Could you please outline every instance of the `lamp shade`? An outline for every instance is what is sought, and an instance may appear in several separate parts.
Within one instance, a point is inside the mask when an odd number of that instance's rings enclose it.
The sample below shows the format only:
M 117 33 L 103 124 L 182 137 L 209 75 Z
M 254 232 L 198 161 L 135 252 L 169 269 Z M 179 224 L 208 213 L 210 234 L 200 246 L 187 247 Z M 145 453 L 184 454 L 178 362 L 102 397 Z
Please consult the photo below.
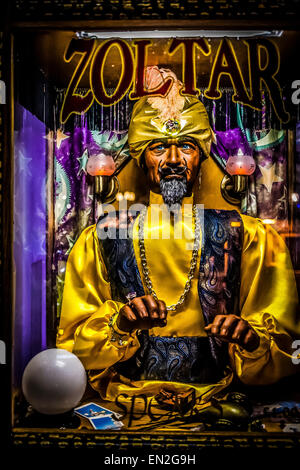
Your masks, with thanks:
M 88 159 L 86 167 L 87 173 L 93 176 L 109 176 L 113 174 L 116 168 L 115 163 L 111 155 L 109 155 L 102 153 L 98 153 L 100 154 L 91 155 Z
M 238 155 L 233 155 L 229 157 L 226 166 L 226 171 L 231 175 L 245 175 L 243 176 L 251 175 L 255 171 L 256 165 L 254 160 L 252 156 L 250 155 L 244 155 L 240 148 L 237 154 Z

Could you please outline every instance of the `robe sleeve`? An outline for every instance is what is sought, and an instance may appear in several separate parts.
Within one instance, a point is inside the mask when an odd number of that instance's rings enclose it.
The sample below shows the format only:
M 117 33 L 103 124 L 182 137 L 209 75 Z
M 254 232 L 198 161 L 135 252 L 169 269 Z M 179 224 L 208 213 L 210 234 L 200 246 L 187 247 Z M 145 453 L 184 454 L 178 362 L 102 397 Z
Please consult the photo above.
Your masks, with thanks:
M 232 365 L 237 375 L 242 382 L 251 385 L 265 385 L 273 383 L 286 376 L 299 372 L 299 366 L 295 365 L 292 356 L 295 351 L 295 338 L 300 337 L 300 321 L 298 295 L 293 268 L 288 250 L 283 239 L 270 225 L 265 225 L 261 220 L 246 216 L 242 216 L 244 227 L 244 241 L 241 265 L 240 309 L 241 317 L 248 321 L 258 334 L 260 338 L 260 345 L 255 351 L 249 352 L 234 344 L 230 344 L 229 353 Z
M 129 359 L 140 346 L 135 332 L 125 335 L 121 345 L 116 341 L 111 341 L 111 329 L 108 324 L 112 315 L 117 314 L 124 303 L 111 300 L 111 292 L 106 270 L 100 251 L 95 224 L 85 229 L 81 234 L 72 249 L 67 262 L 61 315 L 56 344 L 58 348 L 65 349 L 77 355 L 86 369 L 105 369 L 120 361 Z

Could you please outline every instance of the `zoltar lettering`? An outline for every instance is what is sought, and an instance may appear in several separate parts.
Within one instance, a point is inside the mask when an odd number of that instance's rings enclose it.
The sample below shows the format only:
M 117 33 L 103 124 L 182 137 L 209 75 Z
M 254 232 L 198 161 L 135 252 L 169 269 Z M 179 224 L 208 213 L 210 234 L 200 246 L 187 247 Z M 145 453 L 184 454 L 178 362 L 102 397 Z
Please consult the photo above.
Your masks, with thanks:
M 133 100 L 150 95 L 165 96 L 170 90 L 172 83 L 172 78 L 167 79 L 164 83 L 154 90 L 146 90 L 144 84 L 144 71 L 147 64 L 148 47 L 153 43 L 147 39 L 133 41 L 133 49 L 124 39 L 111 39 L 103 42 L 97 47 L 96 40 L 78 39 L 72 38 L 65 52 L 64 60 L 69 63 L 77 54 L 81 56 L 68 85 L 61 111 L 60 120 L 64 124 L 72 114 L 82 114 L 90 108 L 95 100 L 102 106 L 112 106 L 122 99 L 132 86 L 129 97 Z M 233 44 L 229 39 L 223 38 L 220 43 L 213 61 L 208 86 L 203 95 L 210 99 L 218 99 L 222 97 L 220 83 L 224 75 L 230 78 L 234 91 L 232 100 L 258 110 L 262 110 L 261 91 L 263 86 L 267 90 L 275 112 L 279 120 L 284 123 L 288 122 L 290 117 L 286 111 L 283 102 L 280 85 L 276 78 L 278 72 L 280 68 L 280 56 L 278 48 L 272 41 L 262 38 L 247 41 L 243 41 L 247 55 L 248 73 L 243 76 Z M 199 91 L 196 86 L 196 67 L 197 63 L 196 50 L 206 57 L 211 54 L 211 47 L 205 38 L 173 38 L 170 43 L 167 53 L 171 56 L 178 50 L 182 50 L 182 67 L 183 87 L 182 94 L 197 95 Z M 117 48 L 120 57 L 121 71 L 118 83 L 112 94 L 108 94 L 104 79 L 104 70 L 107 58 L 113 48 Z M 80 81 L 88 66 L 90 88 L 84 96 L 76 92 Z M 245 83 L 249 83 L 248 90 Z

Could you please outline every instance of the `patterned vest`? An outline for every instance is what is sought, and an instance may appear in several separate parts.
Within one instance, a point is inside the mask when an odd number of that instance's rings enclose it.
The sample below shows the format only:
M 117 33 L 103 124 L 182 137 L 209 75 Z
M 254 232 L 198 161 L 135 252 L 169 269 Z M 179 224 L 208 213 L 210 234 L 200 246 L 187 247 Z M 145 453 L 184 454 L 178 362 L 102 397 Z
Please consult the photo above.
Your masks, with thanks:
M 143 331 L 138 335 L 141 346 L 135 355 L 127 361 L 116 363 L 115 368 L 120 374 L 135 380 L 158 380 L 191 383 L 211 383 L 219 380 L 223 377 L 225 367 L 228 362 L 228 345 L 214 337 L 171 337 L 149 336 L 148 331 Z M 206 325 L 212 322 L 217 314 L 233 313 L 239 316 L 240 265 L 243 242 L 243 226 L 241 218 L 237 211 L 217 210 L 208 209 L 204 211 L 203 231 L 199 272 L 198 287 L 199 298 Z M 97 224 L 97 232 L 101 251 L 107 269 L 113 299 L 126 303 L 129 295 L 133 293 L 137 296 L 145 295 L 134 252 L 132 237 L 132 230 L 135 218 L 125 213 L 113 213 L 100 218 Z M 103 232 L 107 232 L 107 238 L 103 237 Z M 125 237 L 126 229 L 129 236 Z

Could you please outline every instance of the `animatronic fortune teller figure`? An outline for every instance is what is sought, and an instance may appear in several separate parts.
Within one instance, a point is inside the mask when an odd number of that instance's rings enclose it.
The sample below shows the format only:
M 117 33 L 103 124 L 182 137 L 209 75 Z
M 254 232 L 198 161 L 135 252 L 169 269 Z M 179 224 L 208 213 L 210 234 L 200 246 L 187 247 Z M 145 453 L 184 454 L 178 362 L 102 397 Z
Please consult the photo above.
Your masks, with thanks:
M 90 383 L 104 399 L 113 400 L 121 393 L 154 395 L 164 388 L 178 392 L 193 389 L 203 402 L 230 384 L 234 374 L 247 385 L 269 384 L 297 371 L 291 359 L 293 338 L 300 335 L 300 323 L 297 314 L 298 297 L 290 257 L 284 242 L 273 228 L 263 224 L 261 220 L 240 214 L 234 210 L 203 210 L 194 203 L 194 190 L 202 161 L 209 157 L 211 142 L 214 136 L 203 104 L 195 97 L 179 95 L 181 84 L 171 72 L 154 67 L 147 74 L 149 89 L 158 86 L 157 78 L 174 77 L 173 86 L 167 97 L 144 97 L 135 104 L 132 114 L 128 138 L 131 155 L 145 171 L 150 189 L 150 204 L 137 214 L 110 213 L 101 217 L 96 225 L 88 227 L 81 233 L 70 254 L 67 265 L 62 309 L 57 346 L 76 353 L 88 371 Z

